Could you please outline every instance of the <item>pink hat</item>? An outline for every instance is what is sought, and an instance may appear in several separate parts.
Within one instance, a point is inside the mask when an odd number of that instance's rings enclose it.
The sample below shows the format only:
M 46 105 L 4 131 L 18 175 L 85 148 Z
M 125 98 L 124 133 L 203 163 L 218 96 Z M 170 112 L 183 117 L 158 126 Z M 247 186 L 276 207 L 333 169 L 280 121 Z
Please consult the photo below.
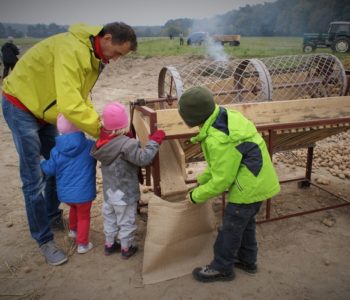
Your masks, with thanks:
M 108 104 L 104 107 L 102 116 L 104 127 L 108 130 L 116 130 L 129 127 L 128 126 L 128 115 L 127 113 L 124 105 L 118 102 L 113 102 Z
M 63 134 L 74 133 L 72 132 L 77 132 L 80 130 L 76 127 L 63 116 L 63 114 L 59 114 L 57 118 L 57 127 L 59 132 Z

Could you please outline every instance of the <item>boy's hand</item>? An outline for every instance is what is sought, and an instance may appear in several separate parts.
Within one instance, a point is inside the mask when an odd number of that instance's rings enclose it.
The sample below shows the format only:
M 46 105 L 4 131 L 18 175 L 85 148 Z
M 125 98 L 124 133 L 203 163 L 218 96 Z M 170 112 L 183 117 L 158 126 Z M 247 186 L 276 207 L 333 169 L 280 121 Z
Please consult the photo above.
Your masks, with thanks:
M 166 136 L 164 131 L 162 130 L 158 130 L 153 133 L 153 134 L 149 136 L 150 140 L 152 140 L 156 142 L 160 145 L 164 139 L 165 137 Z

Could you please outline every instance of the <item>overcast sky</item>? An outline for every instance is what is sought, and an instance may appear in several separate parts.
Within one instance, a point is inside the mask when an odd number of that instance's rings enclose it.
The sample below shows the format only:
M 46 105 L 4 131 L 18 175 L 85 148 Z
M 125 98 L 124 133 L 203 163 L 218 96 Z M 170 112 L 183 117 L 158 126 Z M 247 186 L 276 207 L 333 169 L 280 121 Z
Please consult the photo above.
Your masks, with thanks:
M 275 0 L 122 0 L 46 0 L 0 0 L 0 23 L 19 23 L 28 24 L 45 23 L 43 24 L 55 23 L 61 25 L 68 25 L 79 22 L 89 23 L 93 25 L 104 24 L 115 21 L 122 21 L 132 26 L 143 25 L 164 25 L 165 22 L 171 19 L 184 18 L 193 18 L 197 19 L 209 17 L 224 13 L 248 4 L 252 5 L 258 3 L 271 2 Z

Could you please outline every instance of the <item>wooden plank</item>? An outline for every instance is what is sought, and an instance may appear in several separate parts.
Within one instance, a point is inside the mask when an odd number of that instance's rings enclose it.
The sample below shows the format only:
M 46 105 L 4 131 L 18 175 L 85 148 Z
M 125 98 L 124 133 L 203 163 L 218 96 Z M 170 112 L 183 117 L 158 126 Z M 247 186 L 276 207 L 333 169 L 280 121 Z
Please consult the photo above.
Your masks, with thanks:
M 243 113 L 246 117 L 254 122 L 256 126 L 278 124 L 294 123 L 301 122 L 319 120 L 326 120 L 350 117 L 350 96 L 343 96 L 341 97 L 318 98 L 310 99 L 305 99 L 282 101 L 276 101 L 252 103 L 223 105 L 226 107 L 237 110 Z M 198 127 L 190 128 L 185 125 L 178 113 L 177 109 L 166 109 L 157 112 L 158 128 L 162 128 L 170 136 L 185 134 L 192 134 L 198 132 Z
M 149 124 L 143 115 L 139 111 L 135 110 L 134 112 L 133 119 L 133 125 L 135 129 L 137 135 L 139 139 L 142 146 L 143 148 L 149 140 L 150 128 Z
M 159 151 L 160 163 L 160 177 L 161 197 L 166 200 L 171 201 L 180 201 L 185 199 L 188 190 L 184 180 L 182 168 L 179 165 L 171 145 L 170 141 L 164 141 L 161 146 Z
M 228 106 L 241 112 L 249 119 L 253 121 L 257 126 L 261 125 L 293 123 L 321 120 L 326 120 L 350 117 L 350 96 L 338 97 L 307 99 L 283 101 L 277 101 L 254 103 L 249 104 L 231 105 Z
M 170 143 L 175 156 L 180 167 L 183 175 L 183 177 L 186 181 L 187 177 L 186 166 L 185 159 L 185 155 L 184 151 L 181 146 L 179 140 L 175 140 L 169 140 Z

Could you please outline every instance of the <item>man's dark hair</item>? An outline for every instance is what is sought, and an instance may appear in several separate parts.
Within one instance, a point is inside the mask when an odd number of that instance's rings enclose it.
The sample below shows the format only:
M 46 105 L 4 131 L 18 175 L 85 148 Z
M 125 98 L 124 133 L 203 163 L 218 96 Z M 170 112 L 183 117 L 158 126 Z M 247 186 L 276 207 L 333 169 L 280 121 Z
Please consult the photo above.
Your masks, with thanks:
M 137 44 L 136 35 L 133 29 L 128 25 L 122 22 L 113 22 L 115 23 L 110 23 L 105 25 L 98 35 L 102 37 L 106 34 L 111 34 L 112 36 L 112 42 L 115 44 L 120 44 L 124 43 L 128 41 L 130 42 L 130 50 L 135 52 L 137 48 Z

